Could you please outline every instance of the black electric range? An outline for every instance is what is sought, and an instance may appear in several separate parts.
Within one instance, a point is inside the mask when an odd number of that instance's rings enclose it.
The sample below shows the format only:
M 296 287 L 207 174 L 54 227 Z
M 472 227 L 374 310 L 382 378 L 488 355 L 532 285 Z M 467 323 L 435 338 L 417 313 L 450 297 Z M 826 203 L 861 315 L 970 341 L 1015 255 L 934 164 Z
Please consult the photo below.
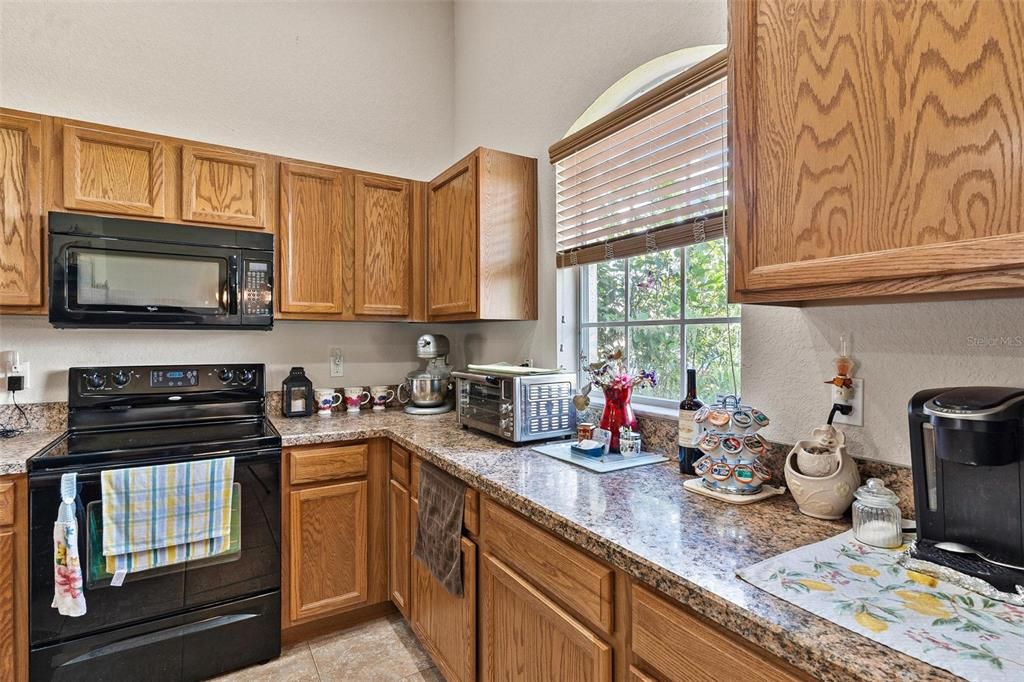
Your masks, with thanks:
M 199 680 L 276 657 L 280 651 L 280 436 L 266 417 L 263 364 L 72 368 L 69 372 L 68 434 L 28 461 L 30 524 L 30 673 L 32 680 Z M 122 587 L 112 586 L 102 558 L 101 475 L 102 470 L 174 463 L 222 457 L 235 457 L 233 514 L 237 517 L 238 537 L 227 554 L 127 575 Z M 59 505 L 61 476 L 73 472 L 77 477 L 76 516 L 87 613 L 79 617 L 63 617 L 50 604 L 54 594 L 53 527 Z

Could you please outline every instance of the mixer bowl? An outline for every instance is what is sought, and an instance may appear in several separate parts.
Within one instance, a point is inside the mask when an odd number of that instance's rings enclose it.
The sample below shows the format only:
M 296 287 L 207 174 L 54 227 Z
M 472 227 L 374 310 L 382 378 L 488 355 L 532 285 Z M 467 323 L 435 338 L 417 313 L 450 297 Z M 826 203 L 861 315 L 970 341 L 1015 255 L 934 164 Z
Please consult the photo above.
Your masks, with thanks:
M 422 375 L 424 376 L 407 377 L 405 389 L 409 395 L 409 402 L 413 405 L 419 407 L 434 407 L 444 405 L 448 397 L 450 378 Z

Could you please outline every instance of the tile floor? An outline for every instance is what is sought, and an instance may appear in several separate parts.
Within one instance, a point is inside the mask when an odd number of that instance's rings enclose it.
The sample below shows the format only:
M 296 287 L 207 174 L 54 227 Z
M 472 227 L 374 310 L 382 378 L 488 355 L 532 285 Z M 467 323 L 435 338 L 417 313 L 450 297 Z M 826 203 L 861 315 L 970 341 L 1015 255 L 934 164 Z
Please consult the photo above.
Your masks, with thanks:
M 294 645 L 283 650 L 280 658 L 265 664 L 248 668 L 217 678 L 217 682 L 302 682 L 319 680 L 324 682 L 395 681 L 412 681 L 443 682 L 443 678 L 433 665 L 429 657 L 419 644 L 409 627 L 399 615 L 395 614 L 367 622 L 351 628 Z

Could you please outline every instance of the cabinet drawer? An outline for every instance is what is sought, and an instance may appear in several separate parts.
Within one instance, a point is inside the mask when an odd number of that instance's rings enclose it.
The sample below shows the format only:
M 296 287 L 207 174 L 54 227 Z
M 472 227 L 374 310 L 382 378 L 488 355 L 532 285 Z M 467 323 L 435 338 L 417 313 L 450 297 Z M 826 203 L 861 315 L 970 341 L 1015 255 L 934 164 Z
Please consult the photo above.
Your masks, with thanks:
M 404 486 L 409 486 L 409 477 L 410 453 L 400 446 L 392 442 L 390 446 L 391 474 L 391 478 Z
M 563 602 L 590 623 L 607 634 L 613 630 L 614 576 L 613 570 L 490 500 L 485 498 L 482 505 L 481 525 L 484 544 L 489 551 L 530 579 L 535 585 Z
M 474 489 L 468 487 L 465 494 L 463 527 L 469 534 L 476 536 L 479 532 L 479 493 Z M 411 457 L 410 476 L 411 480 L 409 488 L 411 498 L 418 501 L 419 476 L 421 461 L 419 457 Z
M 290 483 L 294 485 L 362 476 L 367 472 L 367 447 L 364 443 L 357 445 L 293 450 L 289 451 L 290 475 Z
M 15 521 L 15 487 L 13 482 L 6 481 L 0 483 L 0 527 L 5 526 L 13 525 Z
M 729 634 L 687 610 L 668 601 L 645 588 L 634 584 L 632 588 L 632 651 L 661 676 L 671 680 L 698 680 L 710 682 L 718 680 L 745 680 L 749 682 L 790 681 L 811 679 L 773 656 L 736 635 Z M 688 646 L 680 647 L 679 642 L 689 642 Z

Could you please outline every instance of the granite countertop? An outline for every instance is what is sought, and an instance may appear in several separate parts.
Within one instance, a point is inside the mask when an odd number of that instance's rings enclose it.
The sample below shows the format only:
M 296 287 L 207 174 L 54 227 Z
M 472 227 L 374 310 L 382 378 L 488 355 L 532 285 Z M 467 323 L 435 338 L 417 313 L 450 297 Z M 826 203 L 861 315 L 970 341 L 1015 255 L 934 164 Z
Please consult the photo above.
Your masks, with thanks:
M 26 461 L 49 444 L 63 435 L 64 431 L 26 431 L 19 435 L 11 438 L 0 439 L 0 475 L 20 474 L 26 472 Z
M 598 474 L 477 432 L 459 429 L 452 414 L 437 416 L 412 416 L 393 411 L 295 419 L 273 418 L 286 446 L 387 436 L 443 469 L 564 538 L 602 558 L 643 583 L 648 584 L 822 680 L 945 680 L 958 678 L 816 616 L 756 588 L 736 577 L 735 571 L 797 547 L 823 540 L 849 529 L 849 523 L 818 520 L 800 514 L 788 494 L 744 507 L 729 505 L 684 491 L 676 463 L 645 466 L 618 472 Z
M 831 537 L 850 528 L 848 523 L 817 520 L 800 514 L 788 494 L 747 506 L 732 506 L 685 491 L 674 461 L 601 475 L 480 433 L 458 429 L 454 415 L 413 416 L 392 410 L 319 418 L 272 418 L 285 447 L 387 436 L 498 501 L 651 586 L 822 680 L 948 680 L 956 677 L 829 622 L 758 589 L 736 577 L 735 571 L 786 551 Z M 0 441 L 0 474 L 23 473 L 27 459 L 62 434 L 55 431 L 36 431 Z

